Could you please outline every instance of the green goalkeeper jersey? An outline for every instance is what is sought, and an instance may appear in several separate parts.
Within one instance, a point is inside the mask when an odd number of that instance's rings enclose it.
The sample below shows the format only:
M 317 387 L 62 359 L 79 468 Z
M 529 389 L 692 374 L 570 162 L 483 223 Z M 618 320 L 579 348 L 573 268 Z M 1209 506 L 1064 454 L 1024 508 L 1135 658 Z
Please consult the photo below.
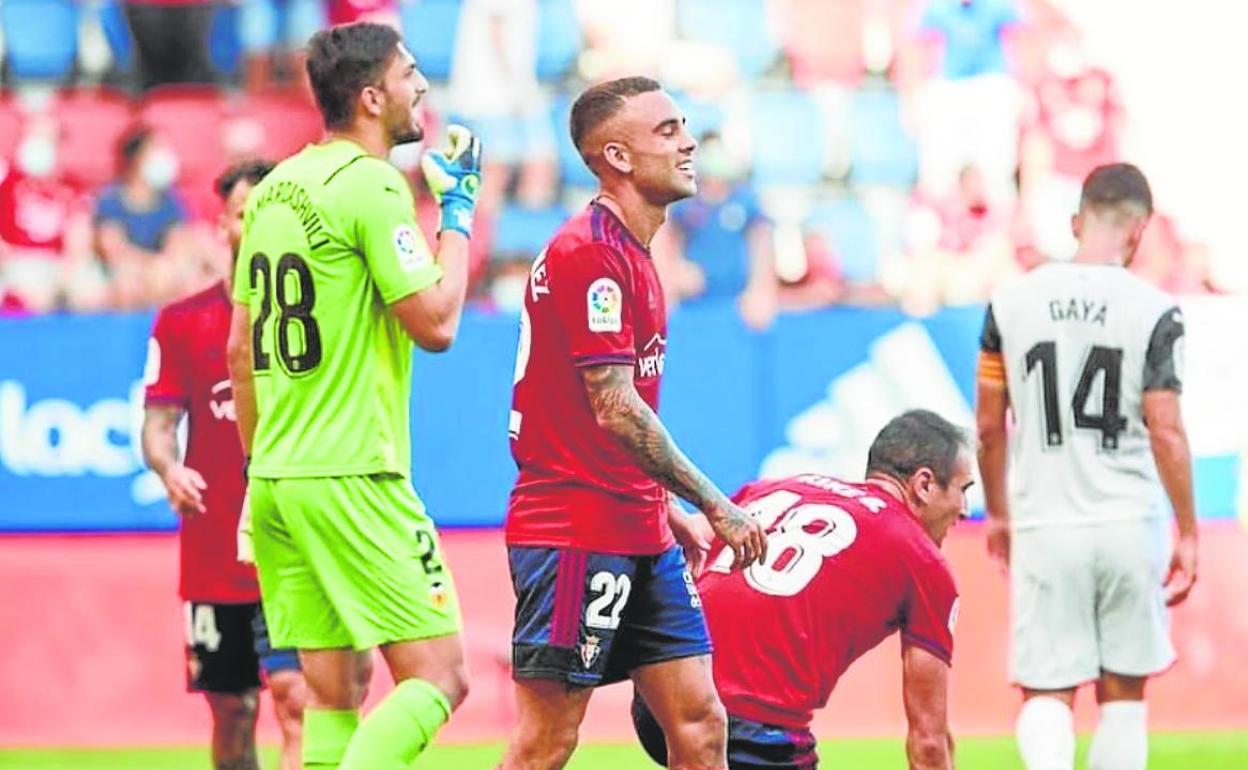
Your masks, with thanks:
M 244 234 L 233 282 L 233 301 L 248 306 L 252 323 L 252 357 L 258 414 L 249 473 L 258 478 L 328 477 L 384 473 L 411 474 L 409 413 L 412 343 L 386 306 L 435 284 L 443 274 L 415 222 L 413 198 L 400 171 L 347 140 L 311 145 L 280 164 L 250 193 L 244 217 Z

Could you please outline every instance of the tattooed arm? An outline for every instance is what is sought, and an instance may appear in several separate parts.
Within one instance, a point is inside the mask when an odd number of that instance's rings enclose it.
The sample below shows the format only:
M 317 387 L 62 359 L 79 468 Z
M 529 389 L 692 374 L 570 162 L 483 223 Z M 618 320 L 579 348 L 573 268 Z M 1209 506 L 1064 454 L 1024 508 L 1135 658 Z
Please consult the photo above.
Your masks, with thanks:
M 633 365 L 609 364 L 585 367 L 580 370 L 592 410 L 600 427 L 619 441 L 645 471 L 666 488 L 703 511 L 716 532 L 735 552 L 739 566 L 746 566 L 766 555 L 766 539 L 760 525 L 725 496 L 679 449 L 657 415 L 636 391 L 633 380 Z

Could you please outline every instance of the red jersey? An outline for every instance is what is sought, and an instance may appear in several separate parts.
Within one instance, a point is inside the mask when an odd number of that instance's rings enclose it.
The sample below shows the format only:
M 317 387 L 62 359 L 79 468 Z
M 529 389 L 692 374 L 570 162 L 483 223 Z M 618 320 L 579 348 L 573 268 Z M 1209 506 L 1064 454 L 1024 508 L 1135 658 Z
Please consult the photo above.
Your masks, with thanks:
M 899 629 L 905 644 L 917 644 L 949 664 L 952 658 L 952 630 L 957 614 L 957 593 L 951 572 L 941 552 L 906 505 L 875 486 L 842 482 L 826 476 L 811 474 L 745 486 L 733 499 L 766 523 L 769 551 L 765 562 L 731 573 L 732 551 L 721 550 L 698 583 L 714 648 L 713 667 L 717 689 L 729 715 L 791 729 L 808 729 L 814 710 L 825 705 L 839 678 L 855 660 Z
M 561 228 L 532 267 L 522 315 L 510 424 L 511 447 L 519 472 L 510 500 L 505 530 L 508 545 L 566 547 L 618 554 L 657 554 L 675 543 L 667 521 L 667 493 L 595 419 L 578 369 L 601 364 L 626 364 L 633 367 L 636 391 L 656 411 L 666 344 L 666 314 L 660 282 L 649 253 L 610 210 L 595 202 Z
M 237 561 L 237 528 L 245 491 L 242 469 L 244 462 L 225 354 L 233 309 L 224 282 L 219 284 L 162 308 L 157 315 L 149 347 L 145 377 L 147 405 L 176 405 L 185 408 L 189 421 L 185 464 L 201 473 L 208 487 L 203 493 L 206 512 L 182 520 L 180 542 L 180 594 L 185 600 L 218 603 L 246 603 L 260 600 L 255 568 Z

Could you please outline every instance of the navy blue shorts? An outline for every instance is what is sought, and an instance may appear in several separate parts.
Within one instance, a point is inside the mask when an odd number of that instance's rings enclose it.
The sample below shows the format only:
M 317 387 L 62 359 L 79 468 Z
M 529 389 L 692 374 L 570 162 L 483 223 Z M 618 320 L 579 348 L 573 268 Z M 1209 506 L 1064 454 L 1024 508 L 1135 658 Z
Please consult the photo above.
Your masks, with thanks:
M 300 664 L 296 650 L 292 648 L 280 648 L 276 649 L 271 646 L 266 621 L 261 608 L 252 616 L 253 643 L 259 666 L 266 676 L 280 671 L 297 671 L 301 670 Z
M 816 740 L 809 729 L 797 730 L 764 724 L 735 717 L 729 713 L 727 754 L 729 770 L 814 770 L 818 764 Z M 635 729 L 644 749 L 654 762 L 662 766 L 667 766 L 667 751 L 664 733 L 643 700 L 635 693 L 632 708 L 632 715 Z
M 509 563 L 517 601 L 512 646 L 513 676 L 518 679 L 554 679 L 575 687 L 594 687 L 624 680 L 637 667 L 669 660 L 710 654 L 711 646 L 699 596 L 687 569 L 682 549 L 676 546 L 661 554 L 649 556 L 605 554 L 579 550 L 536 547 L 509 547 Z

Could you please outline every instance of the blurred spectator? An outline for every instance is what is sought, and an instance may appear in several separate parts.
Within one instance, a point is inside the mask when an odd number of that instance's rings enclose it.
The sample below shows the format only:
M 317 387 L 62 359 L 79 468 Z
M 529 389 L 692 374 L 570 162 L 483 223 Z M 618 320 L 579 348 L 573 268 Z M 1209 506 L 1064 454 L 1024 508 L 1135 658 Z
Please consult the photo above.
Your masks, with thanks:
M 584 31 L 586 46 L 579 63 L 580 72 L 586 80 L 595 81 L 630 75 L 657 75 L 671 56 L 676 34 L 675 0 L 630 0 L 625 5 L 597 0 L 576 0 L 576 10 Z
M 946 305 L 962 305 L 986 301 L 994 287 L 1006 276 L 1019 272 L 1011 237 L 1012 217 L 1008 208 L 989 199 L 979 169 L 969 166 L 960 171 L 957 192 L 944 198 L 928 200 L 917 197 L 905 224 L 908 258 L 885 279 L 904 310 L 914 315 L 927 315 Z
M 924 9 L 920 30 L 922 37 L 934 43 L 942 56 L 940 74 L 923 88 L 918 109 L 918 138 L 920 154 L 920 183 L 929 194 L 944 195 L 954 189 L 960 168 L 973 164 L 982 171 L 990 199 L 1009 202 L 1015 197 L 1014 190 L 1021 102 L 1017 83 L 1009 76 L 1005 44 L 1008 35 L 1021 21 L 1013 0 L 929 0 Z
M 1069 216 L 1077 208 L 1083 179 L 1095 167 L 1120 160 L 1120 141 L 1123 117 L 1110 76 L 1102 70 L 1090 66 L 1076 40 L 1068 34 L 1049 47 L 1035 92 L 1031 124 L 1024 135 L 1020 153 L 1019 172 L 1021 201 L 1028 226 L 1040 251 L 1053 258 L 1064 259 L 1073 254 L 1075 244 L 1068 225 Z
M 313 33 L 324 26 L 326 18 L 325 0 L 239 0 L 241 4 L 239 24 L 239 32 L 244 53 L 244 86 L 250 90 L 263 90 L 282 78 L 299 81 L 303 76 L 299 53 Z
M 181 292 L 185 260 L 191 249 L 185 206 L 171 188 L 178 175 L 177 157 L 150 129 L 140 126 L 128 132 L 120 141 L 118 153 L 119 178 L 101 191 L 96 205 L 95 218 L 97 250 L 114 283 L 115 301 L 120 308 L 140 307 L 156 303 Z
M 214 10 L 214 0 L 125 0 L 125 14 L 134 41 L 141 88 L 146 89 L 168 83 L 209 83 L 215 80 L 210 55 L 209 36 Z
M 481 209 L 488 217 L 497 212 L 516 175 L 516 198 L 524 205 L 536 208 L 549 203 L 556 184 L 555 147 L 549 102 L 538 84 L 536 73 L 537 53 L 537 0 L 463 0 L 449 82 L 449 120 L 467 125 L 480 136 L 485 149 Z
M 778 226 L 776 230 L 775 263 L 778 287 L 778 304 L 781 310 L 796 311 L 817 309 L 843 302 L 863 302 L 877 305 L 879 300 L 873 300 L 873 287 L 851 287 L 846 280 L 835 248 L 823 232 L 813 228 L 804 232 L 793 226 Z
M 42 117 L 31 120 L 17 149 L 14 161 L 0 166 L 0 264 L 4 284 L 15 301 L 32 312 L 43 313 L 52 310 L 64 299 L 77 309 L 98 309 L 101 290 L 84 270 L 89 254 L 90 229 L 88 212 L 82 192 L 65 179 L 58 157 L 58 126 L 51 118 Z
M 727 300 L 736 300 L 744 321 L 753 328 L 763 329 L 770 324 L 778 310 L 777 281 L 773 260 L 772 228 L 748 182 L 746 165 L 730 153 L 718 135 L 703 135 L 695 160 L 698 171 L 699 195 L 672 207 L 669 231 L 670 245 L 661 251 L 666 255 L 666 284 L 672 303 Z

